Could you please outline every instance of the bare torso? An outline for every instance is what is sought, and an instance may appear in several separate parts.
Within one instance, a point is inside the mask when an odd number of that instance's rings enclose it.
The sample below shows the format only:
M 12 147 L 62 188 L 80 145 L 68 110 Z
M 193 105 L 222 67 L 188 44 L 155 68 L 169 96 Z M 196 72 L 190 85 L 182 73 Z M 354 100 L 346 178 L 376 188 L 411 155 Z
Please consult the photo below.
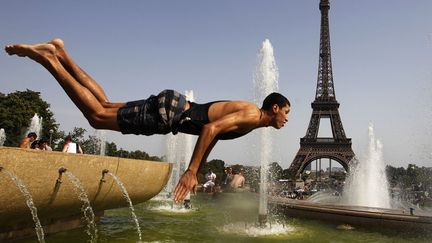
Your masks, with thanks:
M 233 119 L 233 123 L 237 125 L 231 128 L 229 132 L 235 132 L 241 134 L 247 133 L 256 128 L 262 115 L 260 110 L 254 103 L 243 101 L 221 101 L 211 104 L 208 111 L 208 116 L 210 123 L 223 120 L 224 119 L 229 118 Z M 189 103 L 186 103 L 185 110 L 189 109 Z
M 20 146 L 18 147 L 23 148 L 30 148 L 30 145 L 33 140 L 31 138 L 27 137 L 26 137 L 22 139 L 20 143 Z
M 233 177 L 232 181 L 230 182 L 230 186 L 233 188 L 238 188 L 243 186 L 245 181 L 245 180 L 244 176 L 239 174 L 235 174 Z

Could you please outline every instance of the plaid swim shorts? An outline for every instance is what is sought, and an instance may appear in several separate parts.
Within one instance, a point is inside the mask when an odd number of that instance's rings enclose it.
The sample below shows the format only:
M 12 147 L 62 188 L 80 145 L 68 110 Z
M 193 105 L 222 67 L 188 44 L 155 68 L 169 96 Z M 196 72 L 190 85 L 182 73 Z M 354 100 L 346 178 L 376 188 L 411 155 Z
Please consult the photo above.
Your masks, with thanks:
M 186 97 L 178 92 L 173 90 L 164 90 L 156 96 L 152 95 L 146 99 L 129 102 L 118 110 L 117 115 L 117 121 L 122 134 L 150 135 L 157 134 L 177 133 L 177 127 L 186 102 Z

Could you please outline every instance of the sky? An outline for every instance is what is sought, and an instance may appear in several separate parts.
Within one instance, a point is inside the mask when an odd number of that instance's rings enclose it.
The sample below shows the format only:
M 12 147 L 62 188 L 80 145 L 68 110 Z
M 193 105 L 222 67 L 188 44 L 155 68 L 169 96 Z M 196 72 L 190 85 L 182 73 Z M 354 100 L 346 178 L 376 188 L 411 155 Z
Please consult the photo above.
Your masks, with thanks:
M 170 1 L 38 1 L 8 0 L 0 3 L 0 46 L 15 43 L 40 43 L 58 37 L 63 39 L 72 58 L 102 86 L 111 101 L 128 101 L 146 98 L 167 88 L 182 91 L 193 90 L 196 101 L 202 103 L 215 100 L 253 100 L 253 76 L 261 43 L 268 38 L 272 44 L 279 73 L 279 92 L 287 96 L 292 104 L 289 121 L 284 128 L 274 133 L 274 161 L 279 161 L 283 169 L 289 166 L 300 146 L 298 141 L 305 135 L 312 111 L 310 104 L 314 100 L 316 88 L 320 31 L 319 0 L 268 0 L 204 1 L 200 0 Z M 336 97 L 340 105 L 339 111 L 346 134 L 352 141 L 354 151 L 360 159 L 366 154 L 368 126 L 373 123 L 376 137 L 382 142 L 384 161 L 393 166 L 405 166 L 409 163 L 431 167 L 432 160 L 432 0 L 404 0 L 385 1 L 365 0 L 332 0 L 329 14 L 333 71 Z M 70 131 L 75 127 L 83 127 L 92 134 L 93 129 L 50 74 L 38 64 L 26 58 L 10 57 L 4 51 L 0 56 L 0 92 L 7 93 L 28 89 L 40 92 L 43 99 L 49 103 L 61 130 Z M 256 133 L 235 140 L 219 142 L 208 159 L 221 159 L 230 164 L 258 165 Z M 115 142 L 119 147 L 129 150 L 139 149 L 160 157 L 166 153 L 166 136 L 150 136 L 122 135 L 118 132 L 106 131 L 107 140 Z

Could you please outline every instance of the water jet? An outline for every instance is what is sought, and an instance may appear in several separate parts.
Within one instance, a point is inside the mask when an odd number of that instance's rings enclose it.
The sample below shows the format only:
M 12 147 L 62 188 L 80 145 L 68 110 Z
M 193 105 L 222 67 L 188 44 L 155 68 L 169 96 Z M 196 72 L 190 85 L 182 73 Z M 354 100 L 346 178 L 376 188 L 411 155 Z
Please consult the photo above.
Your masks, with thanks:
M 269 94 L 278 90 L 278 80 L 279 74 L 274 55 L 273 47 L 267 38 L 262 44 L 258 56 L 258 63 L 255 71 L 254 80 L 254 98 L 255 102 L 261 102 Z M 259 131 L 260 147 L 259 154 L 261 167 L 260 172 L 260 193 L 259 214 L 259 218 L 258 220 L 260 225 L 264 225 L 267 221 L 268 207 L 267 209 L 268 199 L 267 201 L 268 193 L 268 166 L 269 166 L 272 153 L 272 137 L 271 131 L 266 128 L 264 128 Z
M 2 127 L 0 130 L 0 146 L 3 146 L 5 141 L 6 141 L 6 136 L 5 131 Z

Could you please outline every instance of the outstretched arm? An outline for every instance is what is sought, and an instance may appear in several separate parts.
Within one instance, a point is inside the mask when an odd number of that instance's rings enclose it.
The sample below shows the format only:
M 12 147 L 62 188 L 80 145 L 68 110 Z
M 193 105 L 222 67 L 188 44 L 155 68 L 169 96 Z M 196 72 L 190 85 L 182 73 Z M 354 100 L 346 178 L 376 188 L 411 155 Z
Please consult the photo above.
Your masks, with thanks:
M 215 144 L 217 135 L 220 134 L 240 129 L 242 130 L 246 128 L 246 130 L 254 128 L 254 125 L 244 112 L 240 111 L 228 115 L 220 119 L 205 125 L 202 130 L 197 142 L 188 168 L 179 181 L 174 192 L 175 196 L 174 200 L 177 203 L 181 202 L 189 191 L 194 191 L 197 184 L 197 179 L 196 175 L 202 163 L 204 163 Z
M 175 196 L 174 200 L 177 203 L 181 202 L 186 196 L 188 192 L 192 191 L 195 195 L 196 191 L 196 187 L 198 183 L 196 174 L 201 166 L 202 165 L 206 162 L 207 158 L 214 146 L 217 142 L 217 139 L 214 139 L 208 147 L 200 163 L 199 162 L 197 167 L 196 164 L 191 161 L 188 168 L 184 173 L 180 179 L 176 187 L 174 192 Z

